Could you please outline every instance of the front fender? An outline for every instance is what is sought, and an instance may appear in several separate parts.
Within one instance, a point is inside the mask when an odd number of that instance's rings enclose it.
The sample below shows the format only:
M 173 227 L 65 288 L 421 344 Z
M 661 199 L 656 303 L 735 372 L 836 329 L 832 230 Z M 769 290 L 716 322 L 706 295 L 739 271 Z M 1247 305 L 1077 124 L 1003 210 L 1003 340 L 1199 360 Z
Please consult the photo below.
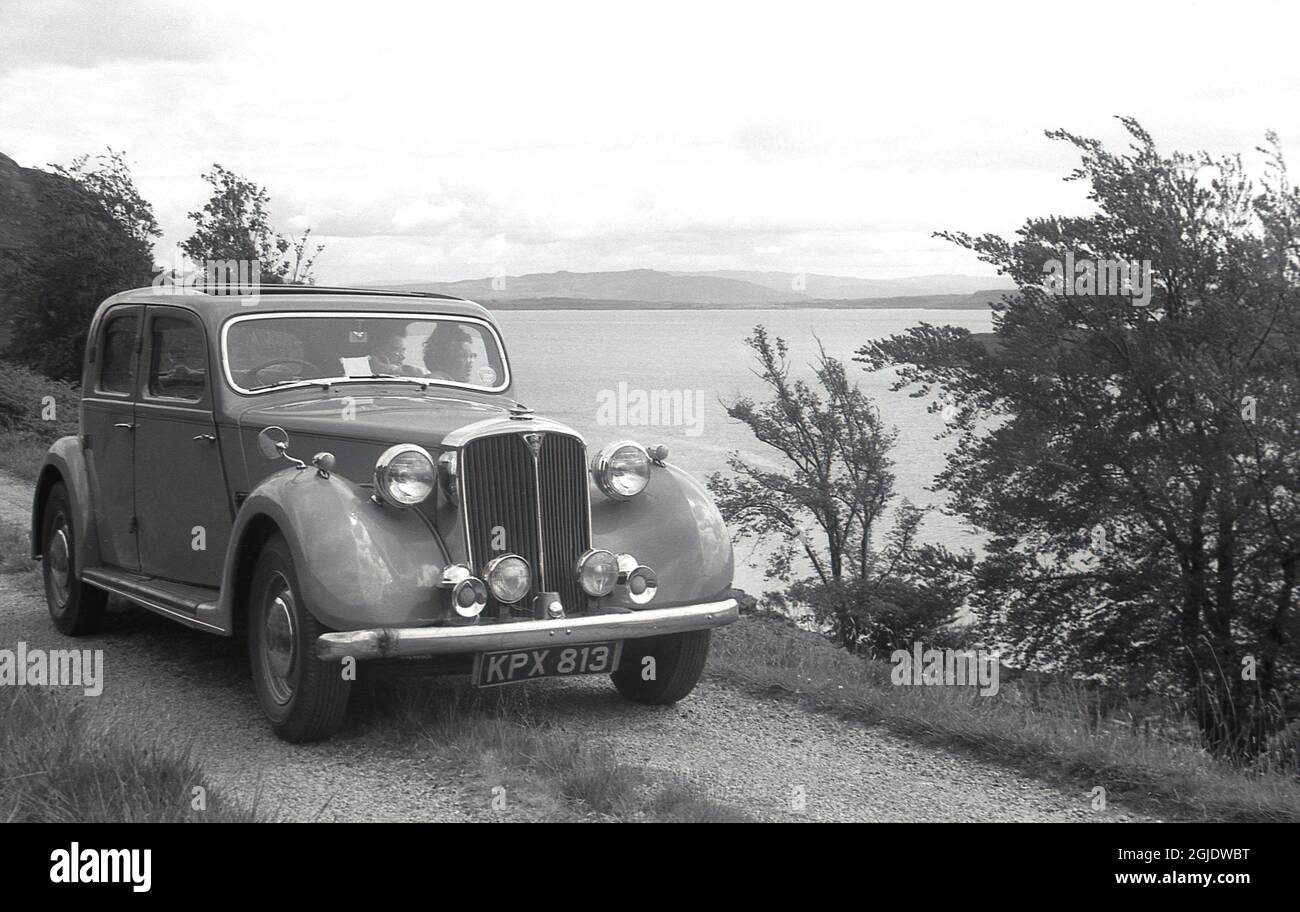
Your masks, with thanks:
M 286 468 L 266 478 L 248 495 L 237 515 L 224 568 L 219 607 L 222 619 L 234 619 L 248 593 L 260 545 L 277 528 L 287 541 L 305 606 L 322 625 L 340 631 L 379 626 L 416 626 L 434 623 L 446 613 L 437 598 L 435 585 L 448 561 L 442 543 L 418 510 L 395 509 L 374 503 L 369 492 L 336 473 L 325 479 L 312 469 Z
M 656 466 L 646 490 L 629 501 L 618 502 L 605 497 L 592 483 L 591 490 L 593 545 L 618 553 L 626 551 L 657 572 L 659 585 L 657 596 L 649 607 L 660 608 L 711 600 L 721 597 L 732 585 L 734 558 L 730 537 L 720 514 L 708 492 L 691 476 L 672 465 Z
M 41 524 L 49 491 L 57 481 L 62 480 L 68 492 L 72 516 L 73 535 L 76 545 L 75 566 L 80 569 L 99 565 L 100 559 L 87 465 L 79 436 L 64 436 L 54 442 L 46 453 L 34 491 L 31 522 L 31 558 L 41 558 Z

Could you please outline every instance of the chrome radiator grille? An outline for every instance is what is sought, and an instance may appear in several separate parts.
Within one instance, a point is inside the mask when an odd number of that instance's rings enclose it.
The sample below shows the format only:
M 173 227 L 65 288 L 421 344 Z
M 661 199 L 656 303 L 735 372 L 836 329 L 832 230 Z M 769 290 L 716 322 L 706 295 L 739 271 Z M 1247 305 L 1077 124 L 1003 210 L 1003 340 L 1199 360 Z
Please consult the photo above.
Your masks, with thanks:
M 557 591 L 568 615 L 585 612 L 588 599 L 579 587 L 574 567 L 577 557 L 590 546 L 590 526 L 585 448 L 579 439 L 559 433 L 509 433 L 476 439 L 465 446 L 460 458 L 459 481 L 463 491 L 471 566 L 480 575 L 489 560 L 502 553 L 516 553 L 528 560 L 533 570 L 533 589 L 520 607 L 531 608 L 532 596 L 541 591 Z M 527 438 L 540 437 L 535 455 Z

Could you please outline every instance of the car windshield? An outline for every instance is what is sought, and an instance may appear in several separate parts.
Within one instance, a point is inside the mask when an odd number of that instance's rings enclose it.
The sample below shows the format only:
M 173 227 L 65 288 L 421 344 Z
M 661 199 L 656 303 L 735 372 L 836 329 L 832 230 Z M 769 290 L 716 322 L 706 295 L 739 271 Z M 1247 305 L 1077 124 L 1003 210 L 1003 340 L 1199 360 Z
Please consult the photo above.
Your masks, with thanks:
M 505 359 L 495 332 L 485 323 L 465 318 L 402 314 L 354 314 L 305 313 L 288 315 L 238 317 L 227 324 L 222 351 L 228 380 L 237 391 L 252 392 L 298 383 L 359 381 L 436 383 L 494 391 L 504 389 L 508 381 Z

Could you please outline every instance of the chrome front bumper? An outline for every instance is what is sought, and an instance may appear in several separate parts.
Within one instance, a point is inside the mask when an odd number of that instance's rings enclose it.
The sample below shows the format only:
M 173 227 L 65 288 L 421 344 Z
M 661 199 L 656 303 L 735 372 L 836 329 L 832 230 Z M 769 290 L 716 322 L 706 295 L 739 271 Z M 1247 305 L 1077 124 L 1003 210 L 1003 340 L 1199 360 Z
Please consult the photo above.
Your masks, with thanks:
M 562 643 L 577 644 L 602 641 L 630 639 L 719 627 L 736 621 L 739 613 L 737 600 L 729 598 L 717 601 L 670 608 L 638 610 L 612 614 L 599 614 L 556 620 L 530 620 L 469 626 L 366 629 L 323 634 L 316 640 L 316 655 L 326 660 L 424 656 L 534 648 Z

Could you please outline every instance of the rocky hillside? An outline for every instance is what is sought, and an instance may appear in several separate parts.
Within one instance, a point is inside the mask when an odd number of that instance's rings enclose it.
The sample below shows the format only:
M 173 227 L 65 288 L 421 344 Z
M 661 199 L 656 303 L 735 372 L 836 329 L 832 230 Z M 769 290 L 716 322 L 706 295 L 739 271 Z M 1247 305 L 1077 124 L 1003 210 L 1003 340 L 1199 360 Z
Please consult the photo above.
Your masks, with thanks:
M 74 181 L 46 171 L 22 166 L 0 152 L 0 351 L 7 344 L 9 333 L 8 325 L 16 294 L 29 287 L 26 274 L 38 267 L 52 240 L 68 230 L 71 220 L 75 220 L 77 229 L 94 234 L 102 231 L 105 237 L 121 233 L 95 198 Z

